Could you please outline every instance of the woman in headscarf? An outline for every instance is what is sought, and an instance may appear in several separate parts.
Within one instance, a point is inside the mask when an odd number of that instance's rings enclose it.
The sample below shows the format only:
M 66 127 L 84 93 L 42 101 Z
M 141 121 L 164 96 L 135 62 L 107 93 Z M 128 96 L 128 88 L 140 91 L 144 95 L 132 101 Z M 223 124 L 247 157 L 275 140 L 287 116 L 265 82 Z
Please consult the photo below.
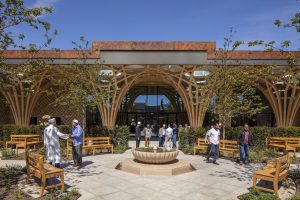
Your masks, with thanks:
M 68 134 L 64 134 L 59 131 L 57 127 L 55 127 L 56 122 L 55 118 L 52 118 L 48 120 L 49 124 L 44 130 L 44 144 L 46 148 L 47 156 L 47 162 L 52 165 L 54 162 L 55 167 L 60 168 L 60 147 L 59 138 L 66 139 L 68 139 L 69 135 Z

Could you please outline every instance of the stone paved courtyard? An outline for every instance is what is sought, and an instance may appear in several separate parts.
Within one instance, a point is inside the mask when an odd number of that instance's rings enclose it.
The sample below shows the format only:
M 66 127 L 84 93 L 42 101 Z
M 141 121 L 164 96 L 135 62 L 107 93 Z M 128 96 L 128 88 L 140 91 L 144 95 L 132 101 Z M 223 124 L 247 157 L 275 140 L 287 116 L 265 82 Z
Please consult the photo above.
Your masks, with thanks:
M 127 200 L 169 199 L 167 200 L 179 199 L 192 200 L 207 199 L 237 199 L 237 196 L 247 192 L 252 185 L 252 172 L 256 169 L 262 167 L 262 165 L 253 165 L 247 168 L 231 161 L 220 158 L 218 161 L 221 165 L 215 165 L 211 163 L 206 163 L 204 157 L 199 155 L 195 156 L 189 155 L 184 155 L 181 151 L 178 158 L 189 161 L 196 169 L 195 171 L 175 176 L 140 176 L 121 171 L 114 169 L 124 159 L 133 157 L 129 149 L 123 154 L 102 154 L 94 156 L 87 156 L 83 157 L 84 167 L 78 171 L 72 166 L 71 162 L 64 162 L 63 165 L 65 172 L 65 180 L 66 188 L 77 188 L 82 195 L 80 199 L 85 200 L 97 200 L 95 199 L 111 200 L 118 199 Z M 0 165 L 15 163 L 25 165 L 24 161 L 1 161 Z

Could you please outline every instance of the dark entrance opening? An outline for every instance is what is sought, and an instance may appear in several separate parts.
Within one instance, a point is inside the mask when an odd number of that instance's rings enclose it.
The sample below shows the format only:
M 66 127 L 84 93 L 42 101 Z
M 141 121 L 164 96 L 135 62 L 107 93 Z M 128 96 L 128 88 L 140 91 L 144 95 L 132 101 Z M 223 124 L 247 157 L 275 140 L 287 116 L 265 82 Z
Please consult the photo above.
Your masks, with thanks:
M 116 122 L 116 124 L 121 125 L 126 125 L 130 126 L 137 123 L 139 120 L 143 125 L 150 124 L 153 128 L 155 133 L 157 134 L 160 126 L 164 124 L 174 123 L 184 125 L 189 123 L 187 113 L 184 106 L 181 98 L 178 94 L 172 87 L 166 86 L 135 86 L 128 92 L 124 98 L 120 107 Z M 135 130 L 131 130 L 132 132 Z

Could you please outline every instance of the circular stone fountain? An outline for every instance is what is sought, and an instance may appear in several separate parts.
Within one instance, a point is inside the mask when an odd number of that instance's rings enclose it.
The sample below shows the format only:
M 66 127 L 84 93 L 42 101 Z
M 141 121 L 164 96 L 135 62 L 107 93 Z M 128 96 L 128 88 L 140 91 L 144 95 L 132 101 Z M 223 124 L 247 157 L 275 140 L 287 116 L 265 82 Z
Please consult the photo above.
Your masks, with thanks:
M 176 175 L 193 171 L 195 168 L 191 164 L 184 160 L 177 159 L 178 153 L 179 155 L 179 150 L 175 149 L 165 148 L 159 148 L 155 146 L 152 148 L 138 148 L 132 149 L 132 153 L 135 158 L 129 158 L 118 164 L 117 169 L 139 175 L 158 175 L 169 176 Z
M 146 163 L 157 163 L 155 164 L 162 163 L 166 163 L 175 160 L 179 153 L 180 152 L 176 149 L 157 148 L 153 147 L 155 148 L 138 148 L 132 149 L 132 153 L 136 160 Z

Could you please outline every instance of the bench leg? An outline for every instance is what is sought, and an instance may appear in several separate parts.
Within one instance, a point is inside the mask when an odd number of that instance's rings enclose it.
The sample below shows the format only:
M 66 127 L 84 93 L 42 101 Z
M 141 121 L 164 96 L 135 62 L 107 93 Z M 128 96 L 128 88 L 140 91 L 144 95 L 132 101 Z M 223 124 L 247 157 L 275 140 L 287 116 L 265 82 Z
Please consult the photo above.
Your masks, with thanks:
M 61 182 L 61 191 L 64 191 L 64 174 L 63 172 L 60 176 Z
M 253 177 L 253 188 L 256 188 L 257 179 L 255 175 Z
M 95 155 L 96 152 L 95 151 L 96 149 L 94 147 L 93 152 L 94 157 Z
M 289 184 L 288 177 L 286 177 L 285 180 L 286 187 L 289 188 Z
M 111 149 L 112 154 L 113 154 L 114 148 L 113 146 Z
M 194 156 L 196 153 L 196 149 L 194 147 Z
M 26 184 L 29 184 L 30 180 L 29 182 L 30 177 L 30 173 L 27 172 L 26 180 Z
M 41 182 L 40 196 L 41 198 L 43 196 L 46 185 L 46 181 L 45 177 L 42 177 Z
M 274 182 L 273 185 L 274 183 L 274 190 L 275 196 L 279 198 L 278 187 L 278 182 Z

